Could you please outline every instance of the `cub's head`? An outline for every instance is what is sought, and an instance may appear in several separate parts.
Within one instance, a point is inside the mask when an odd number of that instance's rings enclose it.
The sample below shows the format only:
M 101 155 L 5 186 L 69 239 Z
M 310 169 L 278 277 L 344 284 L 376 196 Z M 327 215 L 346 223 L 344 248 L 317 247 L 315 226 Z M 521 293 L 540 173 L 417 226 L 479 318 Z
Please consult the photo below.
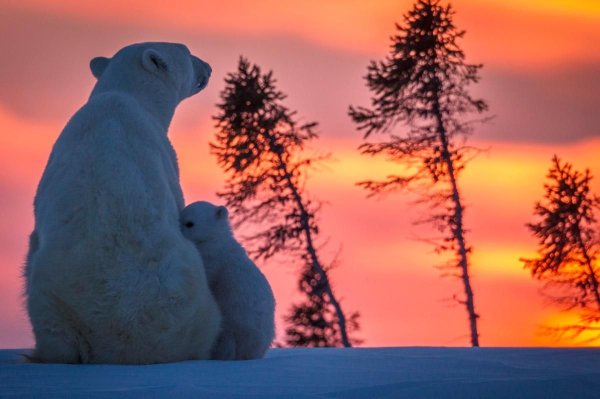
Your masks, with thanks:
M 228 212 L 226 207 L 222 206 L 217 206 L 205 201 L 199 201 L 191 204 L 184 208 L 180 217 L 182 229 L 184 236 L 198 245 L 216 243 L 232 235 L 228 219 Z
M 187 47 L 181 44 L 156 42 L 134 44 L 126 47 L 117 52 L 112 58 L 100 57 L 93 58 L 90 63 L 90 69 L 98 81 L 94 91 L 97 92 L 105 90 L 122 90 L 132 92 L 138 92 L 142 95 L 147 96 L 153 94 L 160 96 L 168 95 L 175 96 L 178 102 L 197 93 L 206 87 L 212 71 L 210 66 L 199 58 L 191 54 Z

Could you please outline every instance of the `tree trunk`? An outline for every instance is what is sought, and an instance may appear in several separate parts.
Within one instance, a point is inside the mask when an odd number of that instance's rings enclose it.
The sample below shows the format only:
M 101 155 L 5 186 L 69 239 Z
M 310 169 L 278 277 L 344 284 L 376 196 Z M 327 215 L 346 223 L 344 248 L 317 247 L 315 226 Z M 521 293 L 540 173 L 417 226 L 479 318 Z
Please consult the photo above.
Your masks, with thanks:
M 474 348 L 479 346 L 479 337 L 477 325 L 477 320 L 479 317 L 475 310 L 474 301 L 474 296 L 470 280 L 467 247 L 465 242 L 463 222 L 463 208 L 456 179 L 456 174 L 450 152 L 447 134 L 439 107 L 439 104 L 435 103 L 434 110 L 438 127 L 438 132 L 442 147 L 442 157 L 447 168 L 452 191 L 452 199 L 454 207 L 454 214 L 453 216 L 455 224 L 452 233 L 458 247 L 457 252 L 458 258 L 466 299 L 464 302 L 468 313 L 471 339 L 471 344 Z
M 352 346 L 348 337 L 346 319 L 341 307 L 334 294 L 326 272 L 319 261 L 313 241 L 309 223 L 309 216 L 297 188 L 293 183 L 285 162 L 279 152 L 276 152 L 286 180 L 288 187 L 291 191 L 297 206 L 299 208 L 302 228 L 305 234 L 306 242 L 306 248 L 311 260 L 311 265 L 317 272 L 320 276 L 323 283 L 331 304 L 334 308 L 338 321 L 342 343 L 344 347 L 350 347 Z

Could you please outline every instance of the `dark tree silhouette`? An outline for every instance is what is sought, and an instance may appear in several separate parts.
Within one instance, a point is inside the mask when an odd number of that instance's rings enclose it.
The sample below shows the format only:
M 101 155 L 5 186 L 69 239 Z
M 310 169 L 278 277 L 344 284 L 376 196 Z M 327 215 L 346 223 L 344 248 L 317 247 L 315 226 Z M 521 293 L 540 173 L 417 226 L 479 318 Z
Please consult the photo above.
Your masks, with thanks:
M 358 320 L 359 313 L 355 312 L 345 318 L 346 338 L 342 333 L 335 310 L 328 302 L 327 284 L 323 282 L 321 273 L 316 268 L 305 267 L 299 281 L 298 288 L 306 297 L 301 303 L 293 305 L 289 315 L 285 317 L 289 325 L 286 329 L 286 344 L 295 347 L 315 347 L 348 346 L 354 343 L 360 343 L 360 340 L 348 336 L 348 332 L 357 331 L 359 327 Z M 344 339 L 350 341 L 344 344 Z
M 351 346 L 352 340 L 348 334 L 357 328 L 357 314 L 346 317 L 337 298 L 334 294 L 328 274 L 329 268 L 320 259 L 316 242 L 320 231 L 317 221 L 319 203 L 310 199 L 304 188 L 308 168 L 324 157 L 302 158 L 301 153 L 307 142 L 317 138 L 316 123 L 299 124 L 294 113 L 280 103 L 286 96 L 276 89 L 271 71 L 263 75 L 258 65 L 251 65 L 245 58 L 240 58 L 237 72 L 228 74 L 225 80 L 226 86 L 221 93 L 222 102 L 218 104 L 219 112 L 215 117 L 217 130 L 216 141 L 211 144 L 211 152 L 217 156 L 219 164 L 228 175 L 225 190 L 218 194 L 231 210 L 234 225 L 253 223 L 263 229 L 246 239 L 250 254 L 256 259 L 268 259 L 277 254 L 286 254 L 302 262 L 302 271 L 299 287 L 305 298 L 303 302 L 293 305 L 291 313 L 286 319 L 291 325 L 287 328 L 286 342 L 292 346 Z
M 471 342 L 472 346 L 480 346 L 473 292 L 471 283 L 469 257 L 472 248 L 466 243 L 464 221 L 464 206 L 458 183 L 458 176 L 466 163 L 466 156 L 470 149 L 465 145 L 466 135 L 471 132 L 475 120 L 467 121 L 464 117 L 484 112 L 488 107 L 483 100 L 472 98 L 467 91 L 469 84 L 479 81 L 478 72 L 482 65 L 466 64 L 463 52 L 456 42 L 465 32 L 457 29 L 452 22 L 454 12 L 450 5 L 445 6 L 434 0 L 419 0 L 405 16 L 402 25 L 396 25 L 398 32 L 392 39 L 391 53 L 382 61 L 370 63 L 366 79 L 368 88 L 372 91 L 371 108 L 350 106 L 349 114 L 367 139 L 374 133 L 385 133 L 387 141 L 363 143 L 359 148 L 362 153 L 373 156 L 384 156 L 407 167 L 407 174 L 390 176 L 384 181 L 366 181 L 357 183 L 374 195 L 409 187 L 424 188 L 423 199 L 431 204 L 432 214 L 424 220 L 432 223 L 444 236 L 434 242 L 438 251 L 451 251 L 455 256 L 446 266 L 450 274 L 462 279 L 465 297 L 457 300 L 465 306 L 468 313 Z M 403 125 L 407 131 L 402 135 L 391 134 L 390 130 L 398 124 Z
M 543 200 L 535 205 L 534 214 L 539 221 L 526 225 L 538 241 L 538 257 L 533 259 L 522 259 L 526 268 L 530 269 L 533 277 L 546 282 L 545 288 L 551 292 L 552 299 L 566 309 L 579 311 L 582 324 L 563 326 L 557 330 L 563 332 L 569 332 L 576 336 L 585 331 L 591 330 L 599 332 L 595 339 L 600 339 L 600 328 L 592 326 L 600 321 L 600 270 L 597 265 L 600 249 L 594 212 L 600 208 L 600 198 L 591 193 L 589 186 L 592 176 L 587 168 L 583 173 L 576 170 L 568 163 L 562 163 L 558 157 L 554 155 L 548 175 L 549 182 L 544 185 L 545 193 Z

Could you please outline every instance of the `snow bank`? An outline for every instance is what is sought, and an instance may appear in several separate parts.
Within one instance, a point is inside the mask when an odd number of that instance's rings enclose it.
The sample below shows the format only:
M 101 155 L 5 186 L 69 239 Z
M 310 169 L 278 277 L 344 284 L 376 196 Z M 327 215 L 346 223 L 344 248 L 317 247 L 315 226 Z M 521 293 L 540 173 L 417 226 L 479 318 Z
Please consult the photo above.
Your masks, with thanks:
M 147 366 L 24 364 L 20 362 L 19 350 L 0 350 L 0 397 L 16 397 L 161 398 L 405 398 L 600 398 L 600 349 L 461 348 L 359 348 L 355 349 L 273 349 L 264 360 L 227 362 L 219 361 L 195 361 Z

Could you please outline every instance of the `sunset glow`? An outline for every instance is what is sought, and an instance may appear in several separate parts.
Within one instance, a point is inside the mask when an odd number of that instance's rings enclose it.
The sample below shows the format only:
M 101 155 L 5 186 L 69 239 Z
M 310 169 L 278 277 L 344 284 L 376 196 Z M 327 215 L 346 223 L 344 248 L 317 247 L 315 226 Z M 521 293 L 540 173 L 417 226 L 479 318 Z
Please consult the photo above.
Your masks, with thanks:
M 361 155 L 356 148 L 364 141 L 346 115 L 348 104 L 368 105 L 370 97 L 363 80 L 369 60 L 385 57 L 395 25 L 410 6 L 411 1 L 242 1 L 196 2 L 130 1 L 24 0 L 0 4 L 0 50 L 9 55 L 0 68 L 0 214 L 3 220 L 0 237 L 0 347 L 29 347 L 34 343 L 22 304 L 21 267 L 33 221 L 33 196 L 53 143 L 70 116 L 85 102 L 95 81 L 88 69 L 88 59 L 98 55 L 108 56 L 130 42 L 159 40 L 182 42 L 212 65 L 214 73 L 208 88 L 179 107 L 169 135 L 178 154 L 182 185 L 188 203 L 200 199 L 219 202 L 215 193 L 223 187 L 224 176 L 208 149 L 215 133 L 212 119 L 225 74 L 234 70 L 240 53 L 275 74 L 279 88 L 289 96 L 284 102 L 304 120 L 318 120 L 321 137 L 306 151 L 332 155 L 330 160 L 310 173 L 306 190 L 324 203 L 321 215 L 323 237 L 329 238 L 325 253 L 329 261 L 339 253 L 339 266 L 333 270 L 333 283 L 345 309 L 361 312 L 359 336 L 366 346 L 433 345 L 468 346 L 467 319 L 464 309 L 449 298 L 462 291 L 458 279 L 442 278 L 435 266 L 444 262 L 425 241 L 434 234 L 429 227 L 413 225 L 427 210 L 413 204 L 415 196 L 396 192 L 380 198 L 368 198 L 355 182 L 403 172 L 403 167 L 381 159 Z M 467 31 L 463 44 L 469 62 L 484 62 L 483 79 L 474 92 L 488 101 L 495 120 L 475 130 L 468 143 L 483 150 L 459 177 L 465 200 L 468 237 L 474 250 L 471 260 L 477 312 L 481 314 L 481 341 L 483 346 L 536 346 L 575 345 L 590 337 L 558 341 L 540 333 L 540 326 L 576 321 L 575 316 L 548 305 L 519 258 L 535 256 L 536 242 L 524 225 L 532 220 L 533 204 L 542 197 L 545 177 L 554 153 L 581 170 L 589 168 L 594 176 L 593 190 L 600 195 L 600 117 L 597 108 L 600 84 L 588 78 L 600 72 L 600 2 L 593 0 L 524 0 L 520 2 L 455 0 L 456 24 Z M 281 318 L 296 297 L 296 267 L 274 262 L 262 266 L 276 293 L 279 335 L 285 331 Z

